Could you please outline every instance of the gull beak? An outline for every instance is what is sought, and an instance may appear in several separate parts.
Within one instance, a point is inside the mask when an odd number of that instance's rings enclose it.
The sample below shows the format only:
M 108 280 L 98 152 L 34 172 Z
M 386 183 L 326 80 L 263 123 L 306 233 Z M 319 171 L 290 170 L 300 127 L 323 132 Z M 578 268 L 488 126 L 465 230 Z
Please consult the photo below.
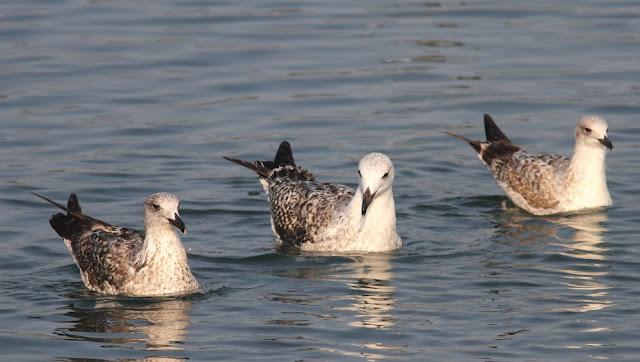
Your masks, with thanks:
M 170 223 L 180 230 L 183 234 L 186 234 L 186 227 L 183 221 L 177 213 L 175 214 L 174 215 L 174 219 L 168 219 Z
M 363 195 L 362 208 L 362 215 L 364 216 L 366 213 L 368 207 L 374 198 L 376 194 L 375 193 L 371 193 L 369 188 L 367 188 Z
M 613 145 L 609 138 L 606 136 L 602 139 L 598 139 L 599 142 L 610 150 L 614 149 L 613 148 Z

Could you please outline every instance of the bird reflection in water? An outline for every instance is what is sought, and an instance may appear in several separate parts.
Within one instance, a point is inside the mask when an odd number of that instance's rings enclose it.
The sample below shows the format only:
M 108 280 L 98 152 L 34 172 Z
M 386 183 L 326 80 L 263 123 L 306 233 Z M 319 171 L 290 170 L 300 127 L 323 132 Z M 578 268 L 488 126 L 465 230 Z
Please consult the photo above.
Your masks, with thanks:
M 330 267 L 313 267 L 299 268 L 283 274 L 287 276 L 315 280 L 333 280 L 343 282 L 350 288 L 350 294 L 331 297 L 330 301 L 348 301 L 348 306 L 332 306 L 333 310 L 351 311 L 358 319 L 348 324 L 352 326 L 368 328 L 387 328 L 395 325 L 395 319 L 392 313 L 395 305 L 394 293 L 395 289 L 391 282 L 393 274 L 390 254 L 371 254 L 345 257 L 352 262 Z M 320 298 L 310 298 L 304 295 L 296 294 L 280 294 L 272 296 L 274 300 L 295 304 L 315 304 Z M 333 315 L 332 319 L 338 317 Z
M 584 298 L 578 301 L 578 306 L 563 308 L 562 311 L 586 312 L 604 309 L 613 305 L 612 301 L 608 299 L 608 286 L 601 280 L 611 273 L 605 263 L 608 250 L 603 244 L 603 235 L 608 231 L 604 224 L 608 219 L 606 213 L 602 212 L 559 217 L 550 220 L 554 223 L 570 227 L 575 231 L 571 239 L 559 245 L 566 249 L 561 254 L 575 259 L 576 263 L 561 269 L 565 280 L 564 284 L 570 289 L 584 293 Z
M 552 310 L 563 312 L 586 312 L 604 309 L 613 305 L 612 301 L 608 299 L 608 287 L 602 280 L 610 273 L 606 260 L 606 255 L 609 249 L 604 245 L 603 238 L 607 231 L 605 224 L 608 220 L 607 215 L 604 211 L 587 213 L 553 216 L 542 218 L 532 217 L 521 212 L 507 212 L 502 215 L 506 219 L 500 220 L 497 233 L 498 239 L 509 240 L 515 242 L 516 246 L 531 246 L 542 243 L 546 244 L 552 250 L 544 252 L 565 257 L 558 262 L 552 261 L 554 265 L 561 264 L 555 271 L 561 274 L 562 281 L 559 282 L 573 292 L 563 297 L 562 306 Z M 549 264 L 543 267 L 553 267 Z
M 119 345 L 141 350 L 158 351 L 181 351 L 190 325 L 189 311 L 193 302 L 184 299 L 142 300 L 112 300 L 98 301 L 93 305 L 89 305 L 85 308 L 70 305 L 67 315 L 75 319 L 71 328 L 58 329 L 57 333 L 71 339 L 90 341 L 113 345 Z M 154 356 L 147 357 L 143 360 L 153 361 L 182 360 L 180 356 L 156 356 L 157 352 L 153 352 Z
M 342 309 L 353 311 L 358 318 L 349 324 L 354 327 L 373 328 L 380 328 L 382 329 L 392 327 L 395 323 L 395 319 L 392 313 L 395 305 L 395 297 L 394 299 L 395 287 L 390 283 L 393 277 L 392 266 L 390 260 L 390 255 L 367 255 L 354 258 L 353 270 L 346 283 L 352 289 L 350 306 Z
M 397 323 L 393 312 L 396 304 L 395 293 L 396 288 L 392 283 L 394 276 L 392 269 L 392 254 L 369 254 L 341 258 L 340 263 L 318 267 L 305 267 L 290 270 L 281 274 L 288 277 L 335 282 L 348 287 L 347 292 L 337 294 L 318 296 L 311 296 L 304 292 L 271 294 L 272 300 L 307 307 L 314 311 L 302 312 L 309 317 L 314 317 L 331 323 L 330 321 L 342 322 L 351 327 L 377 329 L 389 329 Z M 367 360 L 385 360 L 389 354 L 402 353 L 406 346 L 397 346 L 373 340 L 361 341 L 352 344 L 345 342 L 342 349 L 335 345 L 335 341 L 325 345 L 318 345 L 313 348 L 321 351 L 333 353 L 341 356 L 363 358 Z M 312 318 L 308 318 L 300 325 L 301 320 L 290 321 L 289 326 L 295 321 L 297 327 L 315 324 Z M 326 305 L 325 312 L 319 312 L 316 308 L 321 305 Z M 271 320 L 268 324 L 275 324 Z M 278 324 L 284 324 L 280 320 Z

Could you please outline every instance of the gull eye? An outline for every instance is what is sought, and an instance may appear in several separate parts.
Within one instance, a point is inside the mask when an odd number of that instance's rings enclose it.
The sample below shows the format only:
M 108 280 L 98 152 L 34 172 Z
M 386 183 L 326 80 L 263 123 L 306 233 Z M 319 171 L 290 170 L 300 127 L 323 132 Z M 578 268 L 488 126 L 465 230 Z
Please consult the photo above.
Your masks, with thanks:
M 361 171 L 359 169 L 357 172 L 360 178 L 361 177 L 362 177 Z
M 592 129 L 587 127 L 584 128 L 584 129 L 587 134 L 590 134 L 592 131 Z
M 389 176 L 389 172 L 385 173 L 382 177 L 383 179 L 388 177 Z
M 159 211 L 160 210 L 160 206 L 156 203 L 153 203 L 152 206 L 153 207 L 155 211 Z

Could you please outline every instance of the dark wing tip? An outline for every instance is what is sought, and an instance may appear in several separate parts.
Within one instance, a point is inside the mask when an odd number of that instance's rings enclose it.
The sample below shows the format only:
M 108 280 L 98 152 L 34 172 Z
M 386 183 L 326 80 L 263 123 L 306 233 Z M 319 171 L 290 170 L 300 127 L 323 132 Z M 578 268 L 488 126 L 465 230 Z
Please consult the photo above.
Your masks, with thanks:
M 68 200 L 67 204 L 67 208 L 68 212 L 75 213 L 81 213 L 82 211 L 78 201 L 77 195 L 75 193 L 71 193 Z
M 443 132 L 448 135 L 468 143 L 477 153 L 481 153 L 481 141 L 475 141 L 460 135 L 458 135 L 454 133 L 446 131 Z
M 257 168 L 255 164 L 250 162 L 234 158 L 226 156 L 223 156 L 223 158 L 229 161 L 245 167 L 250 169 L 254 171 L 257 171 Z
M 247 168 L 257 173 L 261 177 L 268 178 L 271 172 L 272 168 L 269 168 L 269 165 L 264 166 L 264 162 L 258 161 L 254 162 L 250 162 L 246 161 L 225 156 L 222 157 L 229 161 L 237 164 Z M 272 162 L 268 161 L 266 162 L 269 164 Z
M 284 140 L 280 145 L 278 149 L 274 159 L 274 163 L 276 167 L 287 165 L 295 166 L 295 162 L 294 160 L 290 143 Z
M 42 195 L 35 192 L 32 192 L 30 193 L 36 196 L 61 209 L 68 212 L 68 209 L 63 205 L 54 201 L 51 199 L 47 197 Z
M 484 114 L 484 122 L 486 138 L 488 142 L 496 142 L 505 141 L 503 142 L 511 143 L 510 139 L 502 132 L 496 124 L 492 117 L 488 114 Z

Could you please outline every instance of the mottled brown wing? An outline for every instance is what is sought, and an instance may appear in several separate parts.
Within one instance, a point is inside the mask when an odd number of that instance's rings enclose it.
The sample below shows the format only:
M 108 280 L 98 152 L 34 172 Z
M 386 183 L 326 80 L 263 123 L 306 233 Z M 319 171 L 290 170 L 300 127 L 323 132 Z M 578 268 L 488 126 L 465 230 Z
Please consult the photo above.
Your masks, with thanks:
M 70 240 L 73 254 L 78 266 L 92 286 L 99 290 L 109 286 L 120 289 L 128 280 L 133 271 L 138 270 L 143 266 L 144 261 L 139 259 L 139 255 L 144 243 L 144 237 L 133 229 L 115 227 L 107 228 L 102 227 L 85 233 L 79 238 L 75 240 Z
M 558 192 L 561 180 L 559 179 L 563 174 L 568 166 L 569 162 L 567 158 L 557 155 L 533 155 L 524 151 L 520 151 L 513 154 L 510 158 L 499 161 L 495 159 L 490 168 L 498 182 L 502 183 L 512 191 L 520 195 L 532 208 L 552 209 L 558 205 L 560 196 Z
M 300 246 L 304 243 L 317 241 L 323 229 L 329 226 L 335 215 L 336 211 L 347 205 L 354 195 L 354 190 L 346 186 L 308 181 L 281 179 L 283 180 L 273 180 L 269 192 L 273 223 L 276 232 L 284 244 Z

